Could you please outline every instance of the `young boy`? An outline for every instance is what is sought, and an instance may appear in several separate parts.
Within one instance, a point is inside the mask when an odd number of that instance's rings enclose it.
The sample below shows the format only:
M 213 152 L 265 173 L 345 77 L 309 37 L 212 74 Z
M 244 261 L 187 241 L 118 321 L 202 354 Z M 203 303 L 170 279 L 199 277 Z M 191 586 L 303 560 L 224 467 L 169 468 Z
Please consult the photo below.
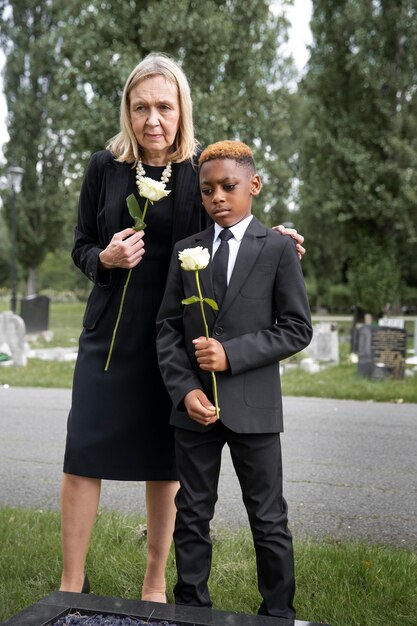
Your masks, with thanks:
M 171 422 L 175 427 L 176 454 L 180 485 L 176 499 L 177 511 L 174 538 L 178 578 L 174 591 L 176 603 L 197 606 L 212 606 L 207 585 L 210 571 L 212 550 L 209 525 L 214 513 L 223 445 L 227 442 L 240 484 L 255 545 L 259 590 L 263 600 L 257 613 L 291 619 L 295 617 L 293 598 L 295 589 L 292 538 L 287 526 L 287 504 L 283 497 L 280 434 L 283 429 L 282 410 L 278 362 L 305 348 L 310 343 L 312 332 L 309 307 L 301 269 L 294 243 L 291 239 L 263 226 L 251 213 L 252 198 L 260 193 L 261 181 L 255 170 L 252 152 L 244 143 L 224 140 L 207 147 L 200 156 L 200 183 L 203 205 L 215 224 L 203 232 L 175 244 L 164 297 L 158 317 L 158 353 L 161 372 L 173 402 Z M 198 274 L 204 297 L 215 299 L 219 305 L 219 312 L 204 306 L 211 339 L 205 339 L 200 304 L 182 305 L 181 300 L 197 294 L 195 272 L 180 269 L 178 251 L 198 246 L 208 249 L 213 260 Z M 211 372 L 215 372 L 220 412 L 218 420 L 214 406 Z M 216 254 L 225 262 L 223 294 L 218 282 L 221 272 L 216 263 Z

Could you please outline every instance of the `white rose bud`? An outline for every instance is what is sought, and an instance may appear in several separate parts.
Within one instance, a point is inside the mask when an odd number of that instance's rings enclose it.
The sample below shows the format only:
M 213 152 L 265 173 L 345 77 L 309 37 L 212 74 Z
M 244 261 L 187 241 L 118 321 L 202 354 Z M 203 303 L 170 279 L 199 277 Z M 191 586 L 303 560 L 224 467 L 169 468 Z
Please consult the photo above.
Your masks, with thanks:
M 203 248 L 200 246 L 193 248 L 185 249 L 182 251 L 178 252 L 178 257 L 181 264 L 181 268 L 186 271 L 191 271 L 200 270 L 206 268 L 209 263 L 210 259 L 210 254 L 207 248 Z
M 157 201 L 164 197 L 168 196 L 170 192 L 169 190 L 165 190 L 165 183 L 153 179 L 148 177 L 142 177 L 139 182 L 139 194 L 143 197 L 148 199 L 152 203 Z

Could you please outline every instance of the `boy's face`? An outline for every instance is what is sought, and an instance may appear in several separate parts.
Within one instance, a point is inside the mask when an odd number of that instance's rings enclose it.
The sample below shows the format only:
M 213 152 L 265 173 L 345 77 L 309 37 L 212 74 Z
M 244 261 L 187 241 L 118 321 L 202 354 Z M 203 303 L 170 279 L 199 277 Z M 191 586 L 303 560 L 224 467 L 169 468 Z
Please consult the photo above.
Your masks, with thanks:
M 204 162 L 200 168 L 200 186 L 203 204 L 209 216 L 222 227 L 229 227 L 234 225 L 250 215 L 251 213 L 252 197 L 259 194 L 261 187 L 261 182 L 258 174 L 252 175 L 248 168 L 232 159 L 217 159 Z

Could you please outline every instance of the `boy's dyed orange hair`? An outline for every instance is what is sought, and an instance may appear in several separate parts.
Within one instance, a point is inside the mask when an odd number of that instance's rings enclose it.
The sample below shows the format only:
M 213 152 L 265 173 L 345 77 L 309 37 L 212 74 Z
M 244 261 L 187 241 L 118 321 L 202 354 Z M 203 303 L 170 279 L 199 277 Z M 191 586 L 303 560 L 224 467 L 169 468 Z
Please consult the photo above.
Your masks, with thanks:
M 252 173 L 255 173 L 255 165 L 252 150 L 247 145 L 239 141 L 223 140 L 212 144 L 205 148 L 201 154 L 199 160 L 199 166 L 201 167 L 205 162 L 218 159 L 231 159 L 251 169 Z

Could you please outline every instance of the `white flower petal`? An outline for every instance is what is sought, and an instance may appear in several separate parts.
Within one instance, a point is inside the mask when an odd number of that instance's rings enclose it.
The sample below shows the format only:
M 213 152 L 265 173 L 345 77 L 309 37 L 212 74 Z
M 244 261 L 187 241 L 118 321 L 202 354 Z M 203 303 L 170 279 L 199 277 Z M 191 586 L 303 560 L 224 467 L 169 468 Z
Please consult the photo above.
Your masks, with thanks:
M 181 268 L 186 271 L 191 271 L 200 270 L 206 268 L 210 260 L 210 254 L 207 248 L 203 248 L 200 246 L 193 248 L 189 248 L 179 252 L 178 255 L 179 260 L 181 263 Z
M 165 189 L 165 183 L 158 181 L 148 177 L 142 177 L 139 182 L 139 193 L 142 197 L 147 198 L 152 202 L 157 201 L 164 197 L 168 196 L 170 191 Z

